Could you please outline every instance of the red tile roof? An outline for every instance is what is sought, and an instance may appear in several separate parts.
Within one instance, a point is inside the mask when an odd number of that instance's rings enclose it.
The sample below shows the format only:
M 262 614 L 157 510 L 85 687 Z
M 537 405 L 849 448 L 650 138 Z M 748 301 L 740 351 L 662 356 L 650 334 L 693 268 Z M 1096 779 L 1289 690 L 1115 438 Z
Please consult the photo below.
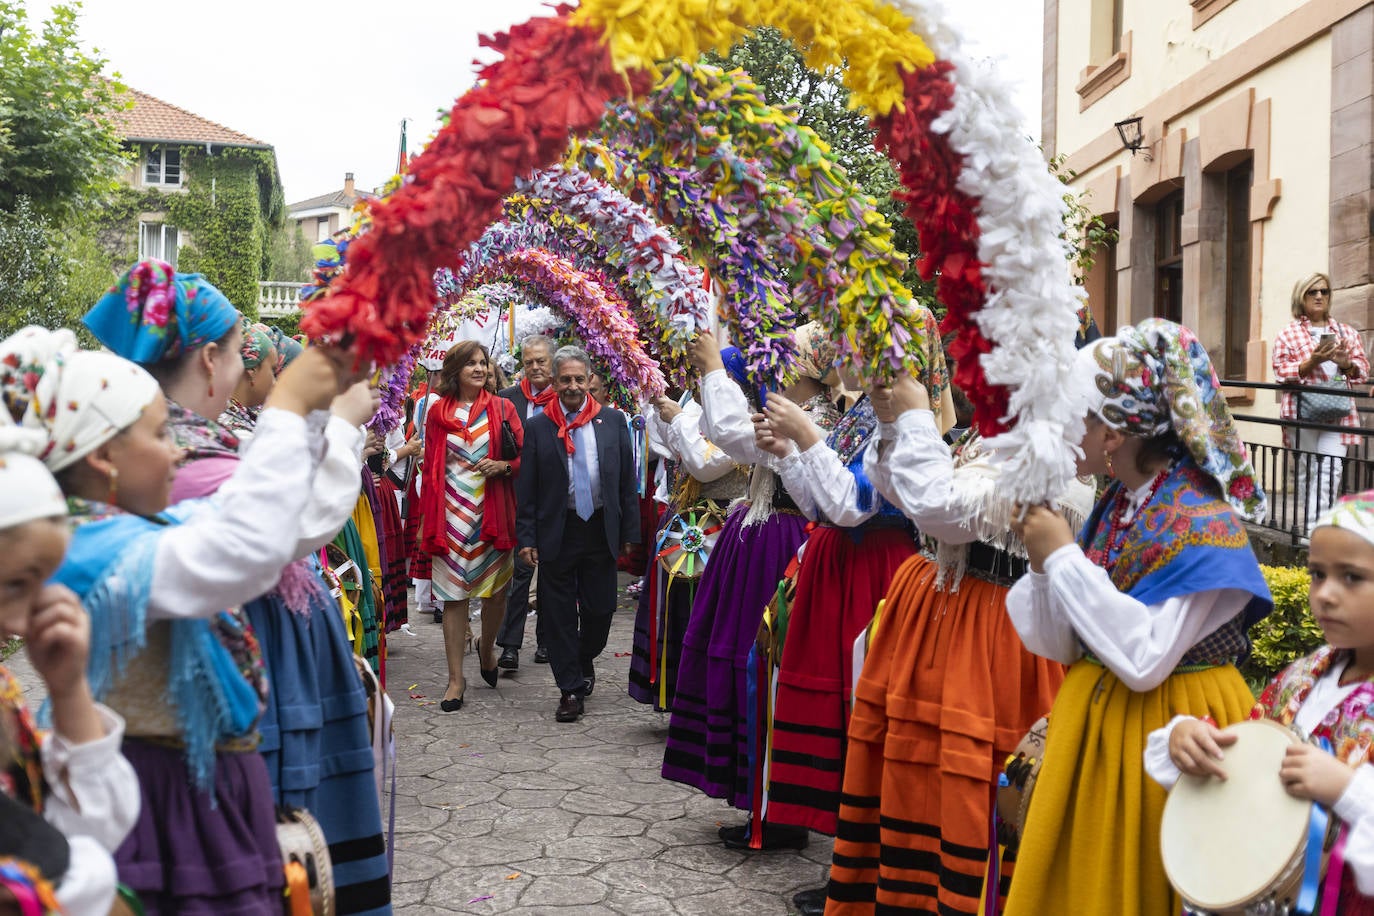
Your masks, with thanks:
M 115 121 L 121 137 L 128 141 L 183 143 L 193 145 L 210 143 L 216 145 L 271 149 L 270 145 L 135 89 L 129 89 L 134 102 L 133 108 L 115 113 Z

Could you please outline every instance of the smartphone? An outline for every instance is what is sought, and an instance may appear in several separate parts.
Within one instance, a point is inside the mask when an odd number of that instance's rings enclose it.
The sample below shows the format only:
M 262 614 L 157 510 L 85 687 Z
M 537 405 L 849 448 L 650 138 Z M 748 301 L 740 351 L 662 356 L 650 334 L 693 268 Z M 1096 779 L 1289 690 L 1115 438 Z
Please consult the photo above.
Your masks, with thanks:
M 1320 336 L 1319 341 L 1319 347 L 1325 347 L 1334 344 L 1336 340 L 1336 334 L 1327 333 Z

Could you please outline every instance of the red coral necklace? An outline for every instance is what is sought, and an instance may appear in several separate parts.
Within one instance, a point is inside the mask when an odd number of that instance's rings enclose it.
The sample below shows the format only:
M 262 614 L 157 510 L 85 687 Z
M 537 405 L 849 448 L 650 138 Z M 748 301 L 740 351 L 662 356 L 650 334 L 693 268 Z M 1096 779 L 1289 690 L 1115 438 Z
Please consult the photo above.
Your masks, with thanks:
M 1096 565 L 1106 568 L 1110 566 L 1112 555 L 1121 549 L 1130 523 L 1124 520 L 1126 508 L 1129 501 L 1127 488 L 1123 485 L 1114 498 L 1114 503 L 1107 537 L 1103 548 L 1090 550 L 1088 554 L 1088 559 Z M 1157 474 L 1144 498 L 1131 518 L 1131 523 L 1141 517 L 1175 467 L 1175 463 L 1171 462 L 1169 466 Z

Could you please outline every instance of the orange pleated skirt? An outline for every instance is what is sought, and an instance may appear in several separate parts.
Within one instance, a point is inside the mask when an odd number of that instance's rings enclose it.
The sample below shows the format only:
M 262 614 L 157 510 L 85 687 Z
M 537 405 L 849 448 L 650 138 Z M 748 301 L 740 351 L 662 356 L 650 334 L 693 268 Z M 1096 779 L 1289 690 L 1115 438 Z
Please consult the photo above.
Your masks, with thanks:
M 937 565 L 918 555 L 906 561 L 894 578 L 860 678 L 850 722 L 840 820 L 832 865 L 826 914 L 891 913 L 977 914 L 988 860 L 991 809 L 998 773 L 1029 728 L 1050 709 L 1065 673 L 1063 666 L 1027 652 L 1005 611 L 1006 587 L 966 575 L 955 592 L 936 589 Z

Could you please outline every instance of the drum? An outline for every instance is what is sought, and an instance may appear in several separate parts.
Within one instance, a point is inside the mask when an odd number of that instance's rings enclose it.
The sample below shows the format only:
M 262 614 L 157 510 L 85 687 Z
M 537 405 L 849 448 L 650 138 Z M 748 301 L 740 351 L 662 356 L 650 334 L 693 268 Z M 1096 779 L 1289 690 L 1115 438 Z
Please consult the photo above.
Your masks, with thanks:
M 1164 867 L 1170 882 L 1190 908 L 1213 914 L 1243 914 L 1248 906 L 1264 905 L 1276 912 L 1285 912 L 1295 904 L 1302 878 L 1313 803 L 1288 796 L 1277 775 L 1288 747 L 1301 741 L 1294 733 L 1270 719 L 1237 722 L 1223 731 L 1237 735 L 1237 743 L 1224 750 L 1227 780 L 1183 775 L 1168 796 L 1161 823 L 1161 849 Z
M 1008 757 L 998 782 L 996 805 L 998 842 L 1012 854 L 1018 849 L 1033 790 L 1041 768 L 1048 727 L 1048 714 L 1037 721 L 1019 743 L 1014 753 Z
M 277 822 L 276 833 L 286 877 L 287 911 L 291 916 L 331 916 L 335 911 L 335 894 L 332 879 L 332 865 L 328 848 L 322 830 L 313 815 L 303 809 L 286 806 L 277 808 Z

